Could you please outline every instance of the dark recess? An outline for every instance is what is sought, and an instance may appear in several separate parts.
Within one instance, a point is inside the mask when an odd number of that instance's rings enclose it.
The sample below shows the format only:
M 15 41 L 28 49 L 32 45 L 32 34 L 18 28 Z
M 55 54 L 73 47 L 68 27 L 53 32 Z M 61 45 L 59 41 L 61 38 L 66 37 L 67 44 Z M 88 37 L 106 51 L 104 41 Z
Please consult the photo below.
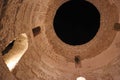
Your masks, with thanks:
M 4 55 L 8 53 L 12 48 L 14 44 L 15 40 L 14 40 L 2 51 L 2 55 Z
M 37 36 L 40 32 L 41 29 L 39 25 L 38 27 L 33 28 L 32 31 L 34 36 Z
M 93 39 L 96 34 L 97 33 L 100 26 L 100 14 L 96 7 L 94 5 L 87 1 L 81 0 L 72 0 L 70 1 L 69 1 L 65 3 L 59 7 L 54 18 L 53 26 L 54 24 L 54 29 L 58 37 L 64 42 L 71 45 L 81 45 L 86 43 Z
M 74 58 L 75 62 L 76 63 L 78 64 L 80 61 L 80 56 L 75 56 L 75 60 Z
M 114 30 L 119 31 L 120 31 L 120 23 L 115 23 L 114 26 Z

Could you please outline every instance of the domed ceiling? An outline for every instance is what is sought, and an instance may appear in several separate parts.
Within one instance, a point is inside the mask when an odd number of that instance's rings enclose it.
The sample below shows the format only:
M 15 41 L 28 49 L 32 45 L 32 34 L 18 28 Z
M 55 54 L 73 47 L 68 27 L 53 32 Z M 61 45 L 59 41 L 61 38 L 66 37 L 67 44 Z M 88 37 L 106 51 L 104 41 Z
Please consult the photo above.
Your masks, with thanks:
M 0 59 L 0 80 L 120 80 L 120 58 L 119 60 L 120 54 L 120 0 L 0 0 L 0 52 L 1 50 Z

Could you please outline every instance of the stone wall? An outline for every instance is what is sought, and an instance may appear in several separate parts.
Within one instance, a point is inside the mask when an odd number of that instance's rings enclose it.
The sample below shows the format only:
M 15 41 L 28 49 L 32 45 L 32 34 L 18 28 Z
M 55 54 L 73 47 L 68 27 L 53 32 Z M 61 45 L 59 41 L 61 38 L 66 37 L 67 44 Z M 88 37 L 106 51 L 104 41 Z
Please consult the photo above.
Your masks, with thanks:
M 116 23 L 120 23 L 119 17 L 120 13 L 120 1 L 118 0 L 86 0 L 92 3 L 99 11 L 101 15 L 100 28 L 98 32 L 93 40 L 86 44 L 77 46 L 73 46 L 66 44 L 60 40 L 57 36 L 54 31 L 53 24 L 53 20 L 56 12 L 59 7 L 64 3 L 68 1 L 69 0 L 14 0 L 0 0 L 0 51 L 2 52 L 11 41 L 15 40 L 21 33 L 26 33 L 28 37 L 28 44 L 29 46 L 27 50 L 22 57 L 15 68 L 14 68 L 12 72 L 9 71 L 5 63 L 4 62 L 2 53 L 0 55 L 0 80 L 75 80 L 77 77 L 82 76 L 86 78 L 86 80 L 119 80 L 120 70 L 120 32 L 115 30 L 114 29 L 114 24 Z M 80 57 L 79 62 L 80 66 L 77 66 L 77 65 L 74 59 L 76 55 Z M 38 35 L 34 35 L 33 29 L 37 28 L 35 27 L 39 27 L 40 29 L 35 31 L 38 31 L 37 34 Z

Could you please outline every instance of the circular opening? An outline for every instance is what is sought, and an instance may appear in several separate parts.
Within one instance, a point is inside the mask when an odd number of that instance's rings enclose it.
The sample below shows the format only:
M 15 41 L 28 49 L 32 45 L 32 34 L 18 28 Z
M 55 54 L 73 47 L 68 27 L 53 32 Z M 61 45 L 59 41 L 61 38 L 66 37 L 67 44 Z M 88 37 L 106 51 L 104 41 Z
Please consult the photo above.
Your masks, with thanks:
M 87 80 L 83 77 L 79 77 L 75 80 Z
M 53 21 L 54 29 L 58 37 L 64 42 L 71 45 L 79 45 L 84 44 L 88 42 L 95 36 L 98 31 L 100 24 L 100 14 L 96 7 L 90 3 L 86 1 L 76 0 L 71 0 L 73 1 L 69 1 L 65 3 L 59 7 L 54 18 L 54 23 Z

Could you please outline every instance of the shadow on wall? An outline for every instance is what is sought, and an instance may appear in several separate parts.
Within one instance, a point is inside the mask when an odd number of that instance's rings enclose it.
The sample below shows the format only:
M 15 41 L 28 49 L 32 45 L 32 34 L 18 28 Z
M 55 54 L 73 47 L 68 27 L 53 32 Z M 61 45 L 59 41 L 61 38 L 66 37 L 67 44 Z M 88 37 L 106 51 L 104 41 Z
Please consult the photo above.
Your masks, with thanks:
M 3 58 L 6 64 L 10 71 L 12 71 L 14 69 L 16 65 L 24 54 L 28 48 L 28 38 L 26 34 L 24 33 L 20 34 L 16 39 L 17 40 L 12 41 L 5 49 L 6 50 L 2 51 L 3 55 Z

